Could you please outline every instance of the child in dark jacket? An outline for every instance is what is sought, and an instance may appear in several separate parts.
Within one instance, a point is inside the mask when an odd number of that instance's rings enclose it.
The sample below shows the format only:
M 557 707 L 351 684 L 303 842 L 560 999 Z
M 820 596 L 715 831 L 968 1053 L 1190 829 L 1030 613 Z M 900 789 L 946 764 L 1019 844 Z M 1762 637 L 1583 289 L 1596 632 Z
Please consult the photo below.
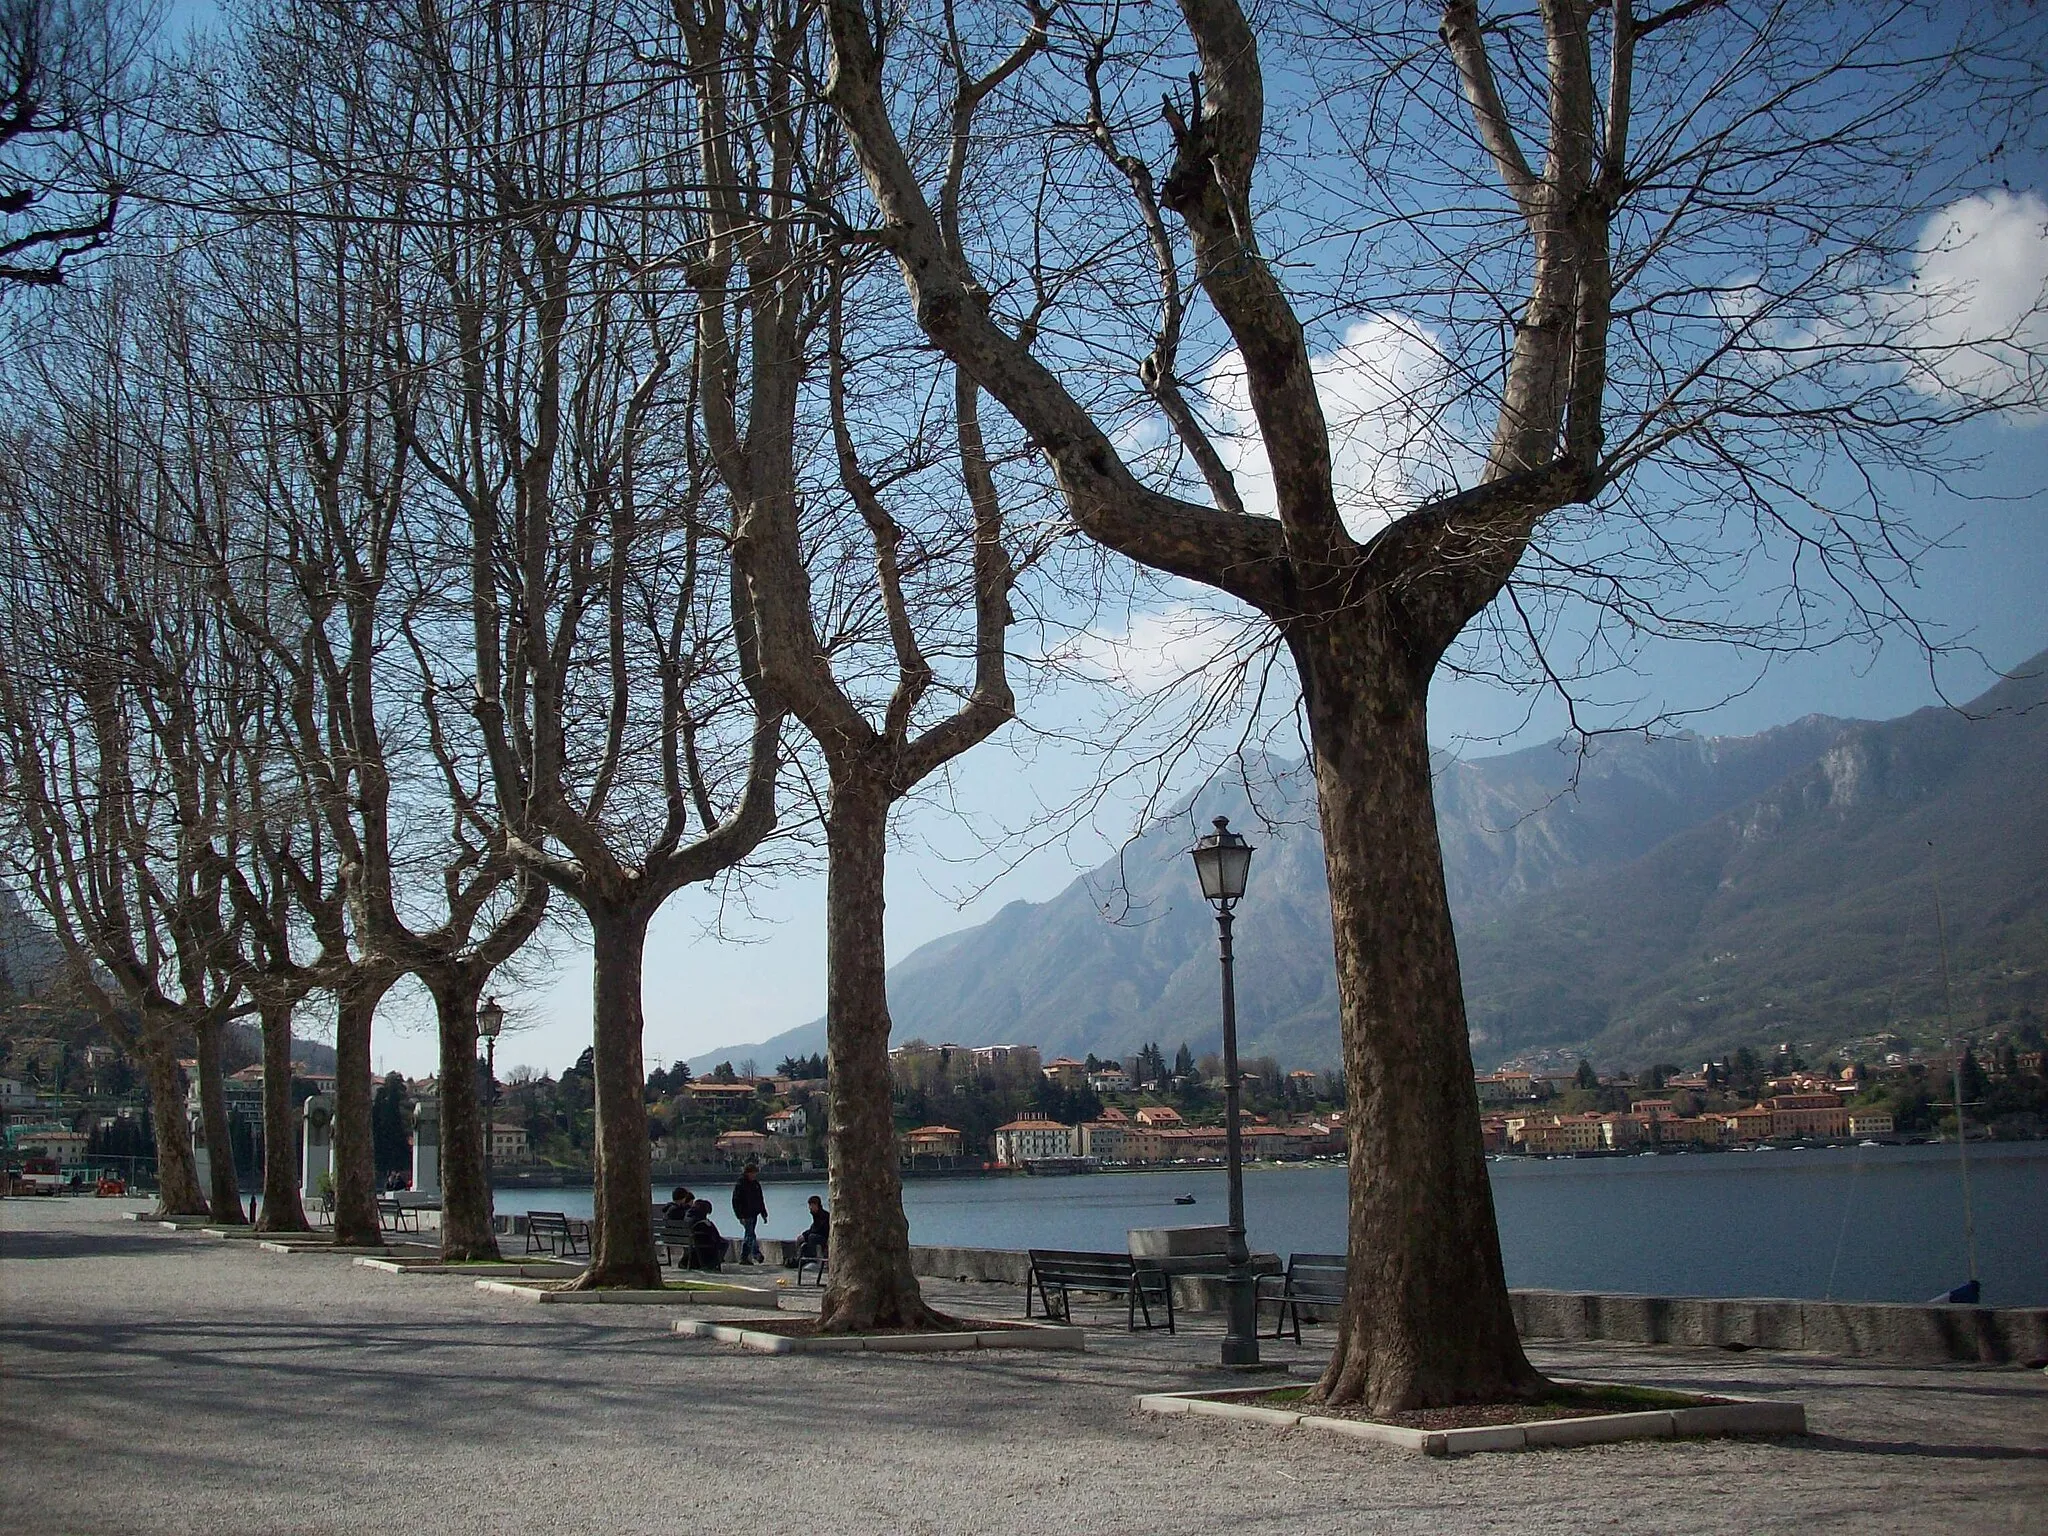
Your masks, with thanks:
M 698 1270 L 715 1271 L 721 1270 L 726 1241 L 711 1219 L 711 1202 L 701 1199 L 695 1202 L 690 1229 L 694 1264 Z

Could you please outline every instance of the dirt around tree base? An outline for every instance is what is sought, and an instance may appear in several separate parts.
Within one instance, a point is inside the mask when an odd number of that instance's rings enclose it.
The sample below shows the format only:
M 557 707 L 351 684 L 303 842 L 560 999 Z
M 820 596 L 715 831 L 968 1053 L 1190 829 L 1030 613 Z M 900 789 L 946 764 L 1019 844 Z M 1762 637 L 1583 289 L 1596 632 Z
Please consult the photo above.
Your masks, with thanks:
M 1251 1405 L 1288 1408 L 1322 1417 L 1379 1423 L 1426 1431 L 1488 1427 L 1628 1413 L 1723 1405 L 1733 1401 L 1727 1398 L 1627 1386 L 1559 1386 L 1529 1401 L 1465 1404 L 1378 1414 L 1360 1405 L 1334 1406 L 1310 1402 L 1308 1386 L 1280 1388 L 1240 1399 Z

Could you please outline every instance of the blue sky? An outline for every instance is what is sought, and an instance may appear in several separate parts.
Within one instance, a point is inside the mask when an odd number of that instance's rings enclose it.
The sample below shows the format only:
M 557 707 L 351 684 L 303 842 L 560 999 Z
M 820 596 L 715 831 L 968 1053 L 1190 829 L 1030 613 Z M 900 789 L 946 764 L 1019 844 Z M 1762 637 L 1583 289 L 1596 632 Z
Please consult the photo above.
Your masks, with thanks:
M 901 812 L 889 890 L 889 948 L 896 959 L 938 935 L 985 920 L 1009 900 L 1045 900 L 1135 831 L 1136 785 L 1111 795 L 1057 835 L 1032 840 L 1024 834 L 1046 811 L 1082 793 L 1097 773 L 1097 757 L 1037 730 L 1081 732 L 1107 705 L 1070 686 L 1041 699 L 1032 717 L 958 762 L 946 790 Z M 651 1064 L 768 1036 L 817 1018 L 823 1005 L 823 870 L 750 892 L 749 914 L 709 890 L 685 891 L 668 905 L 651 934 L 645 970 L 646 1055 Z M 1911 610 L 1945 638 L 1973 643 L 1995 668 L 2009 668 L 2048 646 L 2048 426 L 2038 417 L 1972 428 L 1963 441 L 1983 467 L 1942 490 L 1899 494 L 1920 530 L 1942 534 L 1949 544 L 1926 559 Z M 1652 640 L 1625 671 L 1592 684 L 1595 724 L 1615 724 L 1680 713 L 1692 730 L 1742 735 L 1813 712 L 1878 719 L 1938 702 L 1924 655 L 1896 640 L 1876 651 L 1847 645 L 1762 666 L 1753 654 Z M 557 936 L 554 970 L 504 987 L 513 1032 L 500 1045 L 501 1068 L 523 1064 L 558 1072 L 589 1043 L 589 974 L 574 926 Z M 1557 736 L 1566 720 L 1559 704 L 1447 677 L 1432 694 L 1432 734 L 1440 746 L 1479 757 Z M 381 1017 L 373 1054 L 379 1066 L 422 1076 L 436 1067 L 431 1015 L 416 995 L 397 995 Z M 2001 249 L 1987 281 L 2040 285 L 2048 231 L 2016 222 L 2019 249 Z M 1965 700 L 1987 685 L 1993 672 L 1960 655 L 1942 666 L 1938 679 L 1950 699 Z M 207 0 L 171 0 L 172 26 L 211 24 L 218 14 Z M 1134 617 L 1127 639 L 1138 652 L 1157 639 L 1158 607 Z M 2043 191 L 2038 163 L 2013 189 Z M 963 1021 L 960 1039 L 975 1039 L 972 1021 Z M 1769 573 L 1751 573 L 1759 593 Z M 1368 387 L 1359 409 L 1375 406 Z
M 1014 843 L 975 858 L 980 830 L 1023 827 L 1038 806 L 1057 803 L 1089 783 L 1095 760 L 1014 728 L 958 763 L 951 796 L 975 823 L 933 805 L 912 805 L 901 815 L 890 875 L 888 925 L 892 959 L 948 932 L 986 920 L 1010 900 L 1046 900 L 1109 854 L 1131 827 L 1131 801 L 1113 801 L 1053 845 L 1022 858 Z M 684 891 L 654 924 L 645 965 L 646 1055 L 650 1065 L 776 1034 L 821 1016 L 824 996 L 823 875 L 786 878 L 752 898 L 757 917 L 730 924 L 749 942 L 729 942 L 706 934 L 720 919 L 719 901 L 705 890 Z M 1923 514 L 1954 536 L 1927 564 L 1916 612 L 1954 637 L 1967 636 L 1998 668 L 2010 668 L 2048 646 L 2048 425 L 2037 422 L 1979 428 L 1972 436 L 1986 463 L 1966 488 L 1989 500 L 1933 499 Z M 1939 702 L 1924 655 L 1897 641 L 1876 652 L 1850 647 L 1777 660 L 1761 672 L 1757 658 L 1676 643 L 1653 645 L 1626 687 L 1613 690 L 1634 713 L 1699 708 L 1744 687 L 1747 691 L 1691 723 L 1711 734 L 1747 734 L 1812 712 L 1880 719 Z M 588 1044 L 589 972 L 574 933 L 563 934 L 553 975 L 507 993 L 513 1028 L 499 1048 L 502 1063 L 560 1071 Z M 1473 743 L 1516 728 L 1528 702 L 1474 683 L 1445 680 L 1432 695 L 1433 734 L 1440 743 L 1477 757 L 1554 737 L 1564 722 L 1555 704 L 1539 703 L 1531 722 L 1506 742 Z M 380 1019 L 375 1055 L 380 1067 L 422 1076 L 434 1069 L 436 1050 L 427 1010 L 398 998 Z M 1992 674 L 1960 656 L 1939 671 L 1945 690 L 1959 702 L 1982 690 Z

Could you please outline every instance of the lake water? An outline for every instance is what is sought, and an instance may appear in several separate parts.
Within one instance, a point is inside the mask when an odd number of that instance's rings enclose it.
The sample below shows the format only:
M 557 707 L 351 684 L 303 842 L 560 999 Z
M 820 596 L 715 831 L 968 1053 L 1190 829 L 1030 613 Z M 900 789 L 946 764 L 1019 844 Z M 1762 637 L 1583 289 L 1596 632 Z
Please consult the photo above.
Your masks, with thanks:
M 1954 1146 L 1828 1148 L 1606 1159 L 1506 1160 L 1489 1163 L 1509 1285 L 1513 1287 L 1676 1295 L 1767 1296 L 1921 1302 L 1968 1278 L 1961 1189 Z M 1224 1222 L 1227 1192 L 1220 1170 L 912 1180 L 904 1186 L 912 1243 L 944 1246 L 1123 1250 L 1128 1228 Z M 1969 1153 L 1979 1266 L 1988 1306 L 2048 1306 L 2048 1142 L 1976 1147 Z M 1246 1172 L 1247 1223 L 1253 1247 L 1274 1253 L 1343 1249 L 1347 1176 L 1340 1166 L 1261 1166 Z M 766 1236 L 791 1237 L 803 1227 L 806 1196 L 825 1193 L 823 1182 L 769 1183 Z M 553 1209 L 588 1215 L 589 1189 L 498 1190 L 500 1212 Z M 734 1230 L 726 1185 L 704 1185 L 721 1229 Z M 1173 1203 L 1181 1192 L 1197 1196 L 1192 1207 Z

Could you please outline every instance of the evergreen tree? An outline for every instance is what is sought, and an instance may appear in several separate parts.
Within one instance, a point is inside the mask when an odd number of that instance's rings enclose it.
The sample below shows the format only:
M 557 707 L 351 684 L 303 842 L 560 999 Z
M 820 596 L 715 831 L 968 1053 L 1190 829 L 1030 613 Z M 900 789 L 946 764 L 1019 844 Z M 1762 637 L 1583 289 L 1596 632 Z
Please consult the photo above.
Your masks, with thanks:
M 380 1183 L 393 1171 L 410 1172 L 411 1150 L 405 1116 L 406 1080 L 396 1071 L 387 1074 L 377 1089 L 372 1102 L 372 1142 L 376 1175 Z

